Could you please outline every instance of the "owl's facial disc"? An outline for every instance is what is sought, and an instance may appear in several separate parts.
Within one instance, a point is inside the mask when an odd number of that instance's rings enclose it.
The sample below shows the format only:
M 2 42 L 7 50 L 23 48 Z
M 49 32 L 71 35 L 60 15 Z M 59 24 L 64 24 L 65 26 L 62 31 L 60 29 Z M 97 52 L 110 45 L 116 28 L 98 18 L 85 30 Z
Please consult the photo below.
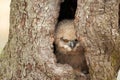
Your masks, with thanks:
M 69 40 L 62 38 L 61 39 L 64 44 L 64 46 L 63 47 L 69 51 L 73 50 L 76 46 L 76 45 L 78 42 L 78 40 L 77 39 L 71 40 Z

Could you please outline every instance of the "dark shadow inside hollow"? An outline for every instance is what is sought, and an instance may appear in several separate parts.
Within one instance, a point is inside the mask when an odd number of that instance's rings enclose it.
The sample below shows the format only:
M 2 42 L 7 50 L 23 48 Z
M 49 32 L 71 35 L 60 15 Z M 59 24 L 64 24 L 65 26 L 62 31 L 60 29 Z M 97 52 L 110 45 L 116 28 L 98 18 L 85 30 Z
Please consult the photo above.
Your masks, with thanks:
M 77 6 L 77 0 L 65 0 L 61 3 L 60 8 L 60 10 L 58 20 L 58 22 L 64 19 L 74 19 L 75 18 L 75 14 Z
M 71 66 L 72 67 L 74 68 L 72 69 L 76 68 L 81 67 L 81 69 L 79 69 L 79 71 L 87 75 L 89 74 L 89 69 L 85 58 L 85 54 L 83 53 L 85 53 L 85 49 L 82 47 L 79 49 L 80 53 L 79 55 L 77 55 L 76 54 L 75 52 L 75 55 L 74 55 L 68 54 L 68 55 L 61 53 L 59 53 L 57 49 L 57 46 L 54 42 L 53 46 L 54 44 L 54 54 L 55 54 L 57 59 L 57 63 L 63 64 L 67 64 Z M 77 63 L 81 62 L 80 63 L 80 64 Z M 78 56 L 77 58 L 76 56 Z M 78 58 L 78 57 L 79 57 L 79 60 Z M 75 60 L 75 64 L 74 62 Z M 82 49 L 81 50 L 81 48 L 82 48 Z M 81 53 L 82 53 L 83 54 L 81 54 Z M 82 57 L 80 57 L 80 56 L 81 56 Z M 65 61 L 65 62 L 64 63 L 64 61 Z

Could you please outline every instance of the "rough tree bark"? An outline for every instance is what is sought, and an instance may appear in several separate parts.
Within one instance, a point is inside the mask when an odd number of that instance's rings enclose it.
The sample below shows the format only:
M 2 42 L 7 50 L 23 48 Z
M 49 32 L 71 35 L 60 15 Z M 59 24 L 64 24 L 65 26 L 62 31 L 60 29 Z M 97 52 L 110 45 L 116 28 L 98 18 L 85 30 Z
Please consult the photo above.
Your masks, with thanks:
M 10 31 L 9 38 L 8 42 L 0 56 L 0 80 L 70 80 L 74 78 L 72 67 L 65 65 L 56 64 L 56 59 L 54 55 L 53 54 L 53 49 L 54 34 L 54 30 L 58 15 L 59 9 L 60 0 L 12 0 L 11 2 L 10 23 Z
M 85 54 L 86 56 L 87 63 L 89 67 L 89 69 L 91 80 L 116 80 L 116 74 L 120 65 L 120 40 L 119 25 L 118 27 L 119 22 L 118 22 L 120 15 L 118 14 L 119 12 L 119 0 L 78 0 L 78 5 L 76 15 L 76 20 L 75 20 L 77 28 L 77 34 L 80 40 L 84 43 L 86 50 Z
M 75 80 L 75 75 L 74 77 L 73 71 L 71 67 L 67 65 L 56 64 L 56 59 L 53 53 L 53 52 L 54 31 L 58 16 L 60 0 L 12 0 L 11 2 L 10 23 L 10 31 L 8 43 L 6 45 L 1 55 L 0 56 L 0 80 Z M 120 59 L 119 60 L 120 54 L 120 36 L 118 30 L 118 5 L 117 0 L 78 0 L 78 5 L 76 15 L 75 24 L 76 22 L 77 33 L 80 40 L 81 41 L 85 44 L 86 50 L 86 58 L 90 71 L 91 80 L 115 80 L 115 76 L 118 68 L 120 65 L 119 63 Z

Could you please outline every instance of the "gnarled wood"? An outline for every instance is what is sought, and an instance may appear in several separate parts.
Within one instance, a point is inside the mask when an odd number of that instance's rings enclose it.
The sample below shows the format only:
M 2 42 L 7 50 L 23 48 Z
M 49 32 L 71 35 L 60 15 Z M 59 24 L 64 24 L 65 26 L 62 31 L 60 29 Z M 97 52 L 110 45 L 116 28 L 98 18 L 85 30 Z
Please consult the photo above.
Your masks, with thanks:
M 53 52 L 54 32 L 59 12 L 60 4 L 60 0 L 12 0 L 11 3 L 10 22 L 10 26 L 9 39 L 1 55 L 0 56 L 0 80 L 76 80 L 73 70 L 70 66 L 66 65 L 57 64 L 56 61 L 55 54 L 54 56 Z M 86 50 L 85 54 L 87 62 L 88 67 L 89 67 L 90 76 L 91 80 L 115 80 L 117 71 L 120 65 L 119 63 L 120 61 L 120 37 L 118 23 L 118 18 L 120 15 L 118 15 L 119 9 L 119 0 L 78 0 L 77 12 L 76 13 L 75 22 L 77 31 L 77 35 L 82 43 L 85 45 Z
M 86 54 L 85 52 L 87 62 L 89 67 L 90 74 L 91 80 L 115 80 L 117 71 L 119 66 L 120 66 L 119 61 L 120 63 L 120 35 L 118 31 L 119 30 L 118 23 L 118 13 L 119 9 L 117 0 L 78 0 L 78 6 L 76 14 L 76 18 L 75 23 L 76 21 L 76 27 L 78 31 L 77 32 L 78 36 L 80 39 L 85 45 L 86 49 Z
M 54 30 L 58 15 L 59 9 L 60 0 L 12 0 L 11 3 L 10 22 L 10 30 L 9 39 L 7 44 L 2 53 L 0 60 L 0 80 L 60 80 L 69 80 L 74 78 L 73 71 L 72 73 L 72 68 L 66 65 L 64 65 L 56 64 L 56 59 L 54 55 L 53 54 L 53 43 L 54 39 L 53 34 L 54 36 Z

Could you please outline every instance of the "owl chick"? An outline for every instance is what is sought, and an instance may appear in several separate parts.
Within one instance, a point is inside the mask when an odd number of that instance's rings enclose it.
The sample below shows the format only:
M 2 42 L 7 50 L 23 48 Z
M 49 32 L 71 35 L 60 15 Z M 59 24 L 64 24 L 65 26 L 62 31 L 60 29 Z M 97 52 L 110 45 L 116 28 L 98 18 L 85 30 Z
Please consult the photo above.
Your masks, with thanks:
M 64 20 L 60 22 L 59 22 L 57 26 L 57 28 L 55 34 L 55 45 L 56 49 L 55 51 L 56 57 L 58 61 L 58 63 L 64 64 L 68 64 L 73 67 L 73 68 L 75 71 L 79 71 L 84 73 L 88 72 L 87 69 L 88 71 L 88 67 L 87 67 L 85 58 L 84 53 L 84 49 L 82 45 L 81 47 L 80 40 L 79 42 L 76 35 L 76 31 L 74 25 L 74 21 L 72 20 Z

